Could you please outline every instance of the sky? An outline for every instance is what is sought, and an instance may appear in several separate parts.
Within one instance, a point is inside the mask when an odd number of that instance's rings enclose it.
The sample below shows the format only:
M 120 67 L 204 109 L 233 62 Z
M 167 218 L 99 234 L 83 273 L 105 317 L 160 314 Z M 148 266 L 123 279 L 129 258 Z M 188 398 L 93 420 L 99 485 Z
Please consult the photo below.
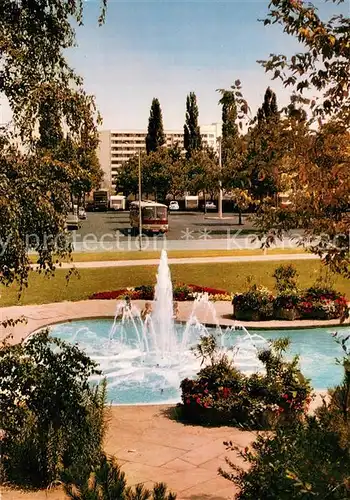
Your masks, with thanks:
M 270 77 L 256 61 L 268 58 L 270 53 L 293 54 L 297 48 L 297 43 L 277 26 L 264 27 L 257 19 L 264 18 L 268 10 L 268 0 L 137 0 L 109 0 L 105 25 L 98 27 L 99 0 L 85 0 L 84 26 L 77 29 L 77 47 L 68 51 L 67 55 L 71 64 L 84 79 L 84 85 L 88 93 L 94 94 L 103 119 L 102 129 L 146 129 L 152 98 L 157 97 L 161 104 L 165 129 L 182 129 L 184 124 L 186 95 L 193 90 L 197 95 L 200 124 L 208 124 L 220 121 L 219 93 L 215 89 L 230 87 L 236 79 L 241 79 L 244 94 L 254 114 L 261 103 L 268 84 L 276 91 L 279 105 L 288 103 L 288 92 L 276 81 L 270 82 Z M 2 106 L 2 121 L 6 119 L 8 111 Z M 335 7 L 327 6 L 328 11 Z

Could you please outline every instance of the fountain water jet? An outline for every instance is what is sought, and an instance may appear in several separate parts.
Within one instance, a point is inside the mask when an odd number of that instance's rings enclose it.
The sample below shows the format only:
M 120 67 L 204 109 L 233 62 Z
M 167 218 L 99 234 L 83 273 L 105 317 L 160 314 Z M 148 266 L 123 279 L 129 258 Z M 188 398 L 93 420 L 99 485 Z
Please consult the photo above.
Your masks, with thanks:
M 267 343 L 261 336 L 250 335 L 242 325 L 236 325 L 225 330 L 220 327 L 214 304 L 210 302 L 208 294 L 198 294 L 194 300 L 191 313 L 185 325 L 175 322 L 173 315 L 173 290 L 166 252 L 163 249 L 159 265 L 152 312 L 143 321 L 139 310 L 127 301 L 117 301 L 114 321 L 109 331 L 101 330 L 94 335 L 90 328 L 86 335 L 82 328 L 73 337 L 79 336 L 79 344 L 94 359 L 99 362 L 103 374 L 107 379 L 107 385 L 111 400 L 126 400 L 132 403 L 144 403 L 177 402 L 179 398 L 179 387 L 182 379 L 195 375 L 200 370 L 200 363 L 190 348 L 199 342 L 200 337 L 212 333 L 216 336 L 218 344 L 242 371 L 255 371 L 260 369 L 260 364 L 257 359 L 257 347 Z M 210 329 L 207 324 L 214 325 Z

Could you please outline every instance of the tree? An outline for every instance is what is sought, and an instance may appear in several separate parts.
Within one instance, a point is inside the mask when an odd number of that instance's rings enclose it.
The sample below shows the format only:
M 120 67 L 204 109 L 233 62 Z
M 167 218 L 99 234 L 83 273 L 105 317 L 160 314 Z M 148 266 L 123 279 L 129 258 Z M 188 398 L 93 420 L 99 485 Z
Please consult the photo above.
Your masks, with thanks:
M 219 187 L 220 173 L 217 156 L 214 151 L 207 148 L 193 152 L 190 158 L 185 160 L 187 164 L 188 186 L 188 191 L 198 194 L 199 193 L 210 193 L 212 199 L 217 194 Z
M 304 52 L 300 51 L 289 58 L 282 54 L 278 55 L 272 54 L 268 60 L 259 61 L 267 72 L 272 72 L 274 79 L 280 79 L 286 87 L 292 87 L 298 102 L 310 105 L 314 118 L 335 117 L 344 124 L 349 124 L 350 85 L 348 76 L 350 72 L 350 18 L 342 12 L 334 14 L 329 20 L 323 21 L 318 14 L 318 9 L 311 3 L 306 3 L 296 0 L 272 0 L 269 5 L 269 12 L 267 18 L 263 21 L 265 25 L 277 24 L 281 26 L 286 33 L 295 37 L 305 48 Z M 305 99 L 303 93 L 305 89 L 319 94 L 312 99 Z M 330 0 L 340 8 L 344 0 Z
M 98 386 L 91 387 L 89 380 L 91 376 L 100 374 L 96 364 L 75 346 L 66 343 L 50 336 L 47 330 L 35 334 L 24 343 L 13 345 L 3 341 L 0 347 L 0 424 L 4 437 L 1 442 L 3 481 L 28 487 L 44 487 L 61 478 L 60 474 L 67 468 L 73 477 L 87 478 L 92 468 L 99 463 L 106 422 L 105 406 L 106 386 L 105 382 Z
M 229 168 L 229 165 L 235 158 L 237 150 L 237 143 L 239 136 L 237 121 L 238 114 L 235 95 L 235 91 L 233 90 L 223 90 L 221 99 L 219 100 L 219 104 L 222 105 L 222 136 L 221 143 L 222 165 L 224 169 Z
M 202 140 L 200 130 L 198 123 L 198 115 L 199 115 L 196 95 L 191 91 L 186 100 L 186 118 L 184 128 L 184 147 L 188 158 L 190 157 L 193 151 L 200 150 L 202 146 Z
M 350 277 L 350 255 L 346 236 L 349 225 L 349 215 L 346 211 L 349 201 L 349 166 L 350 85 L 348 76 L 350 71 L 350 18 L 341 13 L 334 15 L 328 20 L 322 21 L 313 5 L 295 1 L 274 1 L 270 2 L 270 10 L 264 24 L 278 24 L 289 34 L 295 37 L 306 48 L 289 58 L 283 55 L 272 55 L 268 61 L 260 61 L 266 71 L 271 71 L 274 78 L 280 78 L 286 87 L 293 87 L 293 95 L 288 117 L 281 121 L 279 135 L 272 140 L 275 155 L 270 158 L 269 171 L 274 177 L 280 192 L 287 178 L 290 188 L 290 210 L 279 207 L 275 211 L 268 200 L 260 208 L 257 223 L 267 244 L 293 227 L 301 230 L 300 244 L 311 245 L 311 250 L 322 257 L 332 270 Z M 305 98 L 303 94 L 304 89 L 317 95 L 312 99 Z M 309 130 L 309 124 L 318 120 L 318 128 L 314 131 Z M 305 106 L 311 115 L 310 121 L 305 119 Z M 343 1 L 333 1 L 341 6 Z
M 229 192 L 233 188 L 237 188 L 241 189 L 246 188 L 248 181 L 247 175 L 244 169 L 245 152 L 246 148 L 244 137 L 240 134 L 239 130 L 243 128 L 243 124 L 242 119 L 249 111 L 248 105 L 242 94 L 242 88 L 240 80 L 236 80 L 229 90 L 225 89 L 217 89 L 222 94 L 218 104 L 222 105 L 222 135 L 221 144 L 222 164 L 221 179 L 223 187 Z
M 263 104 L 258 110 L 255 120 L 255 127 L 253 127 L 248 135 L 247 158 L 246 168 L 250 178 L 250 191 L 253 197 L 259 200 L 265 197 L 272 197 L 276 192 L 276 188 L 273 176 L 268 174 L 269 164 L 274 154 L 274 150 L 271 147 L 272 140 L 278 132 L 279 118 L 276 95 L 269 86 L 265 92 Z
M 8 284 L 15 280 L 25 285 L 30 267 L 28 252 L 32 248 L 39 253 L 38 263 L 41 269 L 54 270 L 56 262 L 70 250 L 65 237 L 65 218 L 69 209 L 72 187 L 77 178 L 91 181 L 100 175 L 96 159 L 92 161 L 98 141 L 97 124 L 99 119 L 93 98 L 85 93 L 81 80 L 68 65 L 64 51 L 75 44 L 75 35 L 72 25 L 74 21 L 82 23 L 83 1 L 52 0 L 49 9 L 45 0 L 33 2 L 4 0 L 0 7 L 0 62 L 1 66 L 0 91 L 7 99 L 13 114 L 13 132 L 7 127 L 0 128 L 0 234 L 1 242 L 0 265 L 0 283 Z M 65 137 L 69 137 L 78 151 L 73 160 L 67 158 L 67 150 L 62 154 L 62 129 Z M 21 139 L 21 150 L 14 145 L 15 134 Z M 104 16 L 105 0 L 102 1 L 101 23 Z
M 166 142 L 165 136 L 163 128 L 163 123 L 161 107 L 158 99 L 154 98 L 152 101 L 148 126 L 148 132 L 146 138 L 146 146 L 147 154 L 154 152 L 161 146 Z
M 258 110 L 257 115 L 258 124 L 267 123 L 274 120 L 278 119 L 279 114 L 278 113 L 277 100 L 275 92 L 273 92 L 269 86 L 266 90 L 264 97 L 264 101 L 262 105 Z
M 253 200 L 249 194 L 248 190 L 238 188 L 234 188 L 231 192 L 231 197 L 238 209 L 238 221 L 239 225 L 243 225 L 242 218 L 242 212 L 243 212 L 248 209 L 251 204 L 253 204 Z

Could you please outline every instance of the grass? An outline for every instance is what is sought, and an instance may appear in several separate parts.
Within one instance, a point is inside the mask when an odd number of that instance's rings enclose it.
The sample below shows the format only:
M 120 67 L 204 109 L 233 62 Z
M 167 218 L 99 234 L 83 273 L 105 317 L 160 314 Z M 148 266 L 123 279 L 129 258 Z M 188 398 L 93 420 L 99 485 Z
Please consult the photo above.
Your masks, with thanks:
M 50 303 L 69 300 L 74 301 L 88 299 L 93 293 L 146 284 L 151 284 L 155 283 L 156 266 L 117 267 L 79 270 L 79 276 L 72 276 L 68 282 L 66 281 L 67 271 L 61 269 L 56 271 L 56 276 L 50 279 L 35 272 L 31 273 L 28 286 L 18 300 L 18 289 L 14 286 L 0 289 L 0 306 Z M 195 284 L 225 289 L 231 292 L 238 292 L 245 289 L 247 277 L 252 276 L 255 282 L 273 289 L 274 283 L 272 276 L 274 269 L 281 263 L 277 261 L 268 262 L 250 262 L 226 263 L 171 265 L 172 280 L 179 283 Z M 293 261 L 289 261 L 294 264 L 300 276 L 299 282 L 301 287 L 311 286 L 320 273 L 321 265 L 318 261 Z M 350 281 L 338 276 L 335 280 L 335 288 L 350 297 Z
M 102 261 L 142 260 L 158 259 L 160 255 L 160 251 L 119 251 L 115 252 L 111 251 L 106 251 L 104 252 L 85 252 L 72 254 L 73 258 L 73 262 Z M 246 256 L 263 255 L 264 251 L 260 249 L 252 250 L 235 250 L 170 250 L 167 252 L 169 258 L 183 258 L 206 257 L 237 256 Z M 296 254 L 305 253 L 304 249 L 270 249 L 265 252 L 267 255 L 286 254 Z M 36 257 L 31 255 L 31 260 L 34 264 L 36 261 Z

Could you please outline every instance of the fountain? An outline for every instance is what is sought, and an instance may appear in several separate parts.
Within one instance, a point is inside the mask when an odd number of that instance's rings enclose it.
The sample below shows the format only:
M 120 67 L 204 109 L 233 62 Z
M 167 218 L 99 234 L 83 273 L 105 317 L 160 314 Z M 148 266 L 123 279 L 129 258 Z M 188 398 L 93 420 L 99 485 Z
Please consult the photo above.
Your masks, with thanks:
M 214 304 L 211 303 L 207 294 L 200 294 L 195 298 L 190 315 L 186 324 L 181 324 L 174 321 L 173 303 L 173 291 L 166 250 L 162 250 L 159 264 L 152 311 L 142 320 L 140 311 L 128 301 L 121 301 L 117 303 L 115 316 L 112 325 L 108 327 L 109 320 L 100 320 L 93 329 L 84 325 L 75 331 L 73 335 L 69 334 L 70 324 L 67 325 L 67 340 L 77 340 L 82 348 L 94 359 L 99 362 L 103 375 L 107 378 L 109 398 L 114 402 L 141 403 L 177 402 L 179 398 L 179 387 L 182 379 L 194 376 L 200 368 L 200 363 L 190 348 L 198 342 L 200 337 L 212 333 L 216 336 L 219 345 L 236 364 L 241 369 L 246 372 L 261 370 L 261 365 L 257 358 L 257 348 L 266 346 L 266 340 L 258 335 L 250 335 L 242 325 L 235 325 L 224 330 L 220 327 Z M 208 328 L 206 324 L 215 325 Z M 200 315 L 202 322 L 197 319 Z M 60 337 L 65 338 L 61 333 Z

